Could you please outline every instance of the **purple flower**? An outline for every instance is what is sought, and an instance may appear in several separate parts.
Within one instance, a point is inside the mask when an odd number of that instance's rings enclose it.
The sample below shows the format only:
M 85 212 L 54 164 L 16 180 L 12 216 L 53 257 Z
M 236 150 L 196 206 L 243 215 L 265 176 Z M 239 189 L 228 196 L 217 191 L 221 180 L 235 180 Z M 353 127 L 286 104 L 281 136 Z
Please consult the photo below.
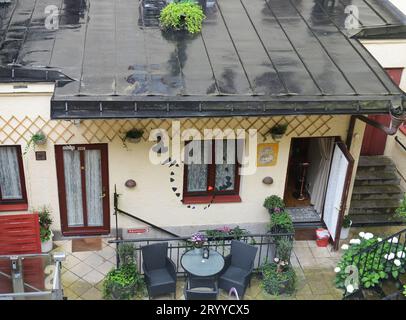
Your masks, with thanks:
M 202 243 L 206 241 L 206 239 L 205 235 L 199 232 L 195 233 L 191 236 L 191 241 L 198 244 L 198 243 Z

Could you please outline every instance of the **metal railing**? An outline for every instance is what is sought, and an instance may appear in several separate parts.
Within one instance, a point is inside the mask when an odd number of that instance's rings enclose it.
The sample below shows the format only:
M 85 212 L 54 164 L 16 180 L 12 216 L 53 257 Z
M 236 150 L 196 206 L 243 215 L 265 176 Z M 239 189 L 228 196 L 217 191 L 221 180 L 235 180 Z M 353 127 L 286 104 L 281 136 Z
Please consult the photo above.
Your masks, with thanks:
M 59 252 L 52 255 L 52 259 L 54 263 L 54 271 L 52 281 L 52 290 L 43 291 L 24 281 L 24 270 L 23 263 L 24 259 L 45 257 L 49 257 L 49 254 L 33 254 L 11 255 L 0 255 L 0 260 L 8 260 L 10 263 L 10 274 L 0 271 L 0 276 L 10 280 L 12 285 L 13 293 L 4 293 L 0 294 L 0 300 L 22 300 L 32 298 L 42 298 L 50 300 L 63 300 L 63 289 L 61 281 L 61 273 L 62 263 L 65 259 L 65 253 Z M 32 290 L 32 292 L 25 292 L 25 288 Z
M 108 243 L 115 243 L 117 248 L 120 244 L 127 243 L 133 243 L 136 251 L 137 265 L 140 273 L 143 274 L 142 265 L 142 255 L 140 251 L 142 247 L 153 243 L 168 242 L 168 255 L 175 264 L 177 275 L 186 274 L 181 265 L 181 258 L 184 253 L 192 248 L 192 246 L 189 241 L 190 237 L 188 237 L 164 238 L 143 238 L 119 240 L 112 240 Z M 272 262 L 276 254 L 279 241 L 283 239 L 287 239 L 293 243 L 294 235 L 293 233 L 284 233 L 276 234 L 268 233 L 266 234 L 250 234 L 237 239 L 240 241 L 256 246 L 258 249 L 254 264 L 255 272 L 259 271 L 262 264 L 266 262 Z M 224 256 L 229 254 L 231 245 L 232 237 L 209 237 L 206 243 L 209 248 L 217 251 Z M 118 250 L 116 250 L 117 260 L 117 269 L 120 264 Z
M 351 264 L 357 268 L 359 279 L 363 279 L 367 274 L 381 270 L 390 276 L 391 276 L 393 272 L 400 270 L 406 266 L 406 258 L 398 258 L 398 253 L 405 253 L 406 245 L 406 228 L 372 245 L 357 252 L 352 258 Z M 397 265 L 393 262 L 397 259 L 401 265 Z M 379 286 L 376 286 L 376 290 L 379 290 Z

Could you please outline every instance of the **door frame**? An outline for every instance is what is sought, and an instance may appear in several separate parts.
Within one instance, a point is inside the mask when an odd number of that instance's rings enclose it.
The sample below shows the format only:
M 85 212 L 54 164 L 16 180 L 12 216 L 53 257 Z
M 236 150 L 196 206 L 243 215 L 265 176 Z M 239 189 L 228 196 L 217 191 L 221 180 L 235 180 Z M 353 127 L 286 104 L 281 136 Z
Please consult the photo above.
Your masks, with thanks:
M 320 136 L 300 137 L 292 137 L 290 140 L 289 152 L 288 159 L 288 164 L 286 172 L 285 183 L 284 185 L 283 198 L 288 188 L 288 182 L 290 170 L 289 162 L 291 158 L 292 155 L 293 139 L 314 139 L 329 138 L 334 139 L 334 143 L 338 142 L 336 141 L 341 141 L 340 137 L 336 135 L 331 135 L 333 136 Z M 323 201 L 322 211 L 320 214 L 321 221 L 323 221 L 324 209 L 324 203 Z M 329 173 L 330 173 L 332 161 L 331 159 L 330 164 Z
M 108 148 L 108 144 L 69 144 L 67 145 L 55 145 L 55 154 L 57 178 L 61 225 L 61 231 L 64 236 L 76 236 L 99 235 L 110 234 L 110 207 L 109 184 Z M 85 226 L 79 227 L 69 227 L 67 217 L 66 191 L 64 173 L 63 147 L 71 146 L 77 148 L 85 148 L 84 150 L 101 150 L 101 165 L 103 189 L 104 196 L 103 201 L 103 226 L 92 227 L 86 226 L 87 222 L 87 216 L 86 199 L 83 200 L 84 218 L 84 222 Z M 82 195 L 86 194 L 85 176 L 82 174 Z M 83 153 L 81 153 L 81 165 L 84 165 L 84 160 Z
M 344 182 L 343 191 L 340 204 L 340 209 L 338 214 L 338 218 L 335 235 L 331 235 L 331 239 L 333 243 L 334 250 L 338 250 L 340 238 L 341 231 L 345 214 L 347 207 L 347 203 L 349 192 L 349 188 L 351 183 L 354 165 L 355 160 L 351 154 L 342 140 L 339 138 L 335 141 L 335 145 L 337 145 L 348 161 L 348 166 Z M 325 199 L 323 206 L 323 215 L 322 220 L 324 224 Z M 329 174 L 330 179 L 330 175 L 332 168 L 332 160 L 331 162 Z M 329 183 L 329 178 L 327 184 Z

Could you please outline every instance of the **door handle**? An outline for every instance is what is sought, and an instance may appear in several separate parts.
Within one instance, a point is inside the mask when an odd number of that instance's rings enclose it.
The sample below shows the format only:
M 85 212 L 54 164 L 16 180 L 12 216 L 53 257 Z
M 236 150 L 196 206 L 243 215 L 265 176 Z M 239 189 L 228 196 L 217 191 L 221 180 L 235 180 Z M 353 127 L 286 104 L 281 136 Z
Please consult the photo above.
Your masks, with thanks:
M 106 195 L 106 193 L 102 193 L 100 196 L 100 198 L 104 198 Z

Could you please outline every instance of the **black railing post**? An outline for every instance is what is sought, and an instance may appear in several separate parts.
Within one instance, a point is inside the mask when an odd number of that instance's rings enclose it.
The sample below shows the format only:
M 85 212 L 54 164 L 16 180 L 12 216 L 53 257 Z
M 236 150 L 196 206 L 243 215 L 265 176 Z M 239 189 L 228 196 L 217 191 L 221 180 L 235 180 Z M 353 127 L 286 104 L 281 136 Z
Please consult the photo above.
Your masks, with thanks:
M 116 235 L 116 239 L 117 241 L 119 240 L 118 223 L 118 197 L 119 197 L 117 193 L 116 184 L 114 187 L 114 209 L 115 221 Z M 116 242 L 116 268 L 119 268 L 120 261 L 119 256 L 119 243 L 120 242 Z

